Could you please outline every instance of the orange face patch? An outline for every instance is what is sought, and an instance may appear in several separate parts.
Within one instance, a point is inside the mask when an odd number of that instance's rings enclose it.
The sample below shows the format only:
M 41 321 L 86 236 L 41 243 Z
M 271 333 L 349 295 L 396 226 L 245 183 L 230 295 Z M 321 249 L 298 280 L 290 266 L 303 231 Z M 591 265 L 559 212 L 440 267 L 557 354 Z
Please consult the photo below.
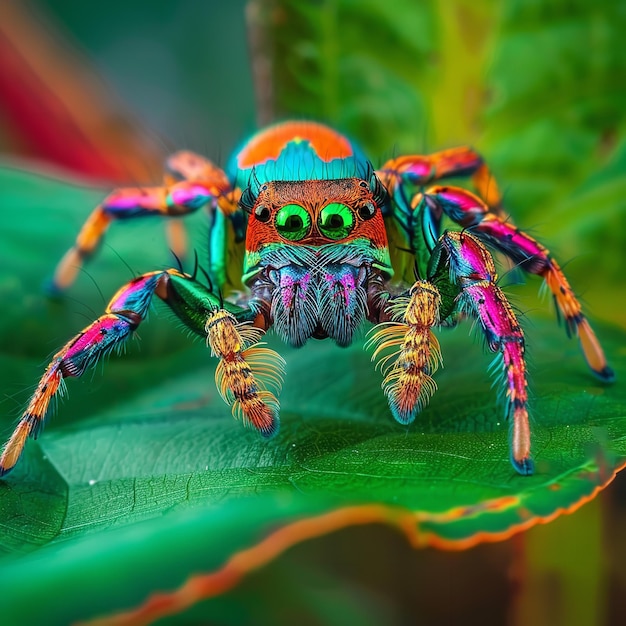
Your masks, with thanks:
M 264 244 L 279 242 L 287 238 L 281 234 L 279 226 L 280 213 L 285 207 L 296 206 L 300 208 L 304 217 L 302 236 L 288 242 L 297 245 L 322 245 L 342 240 L 352 240 L 356 238 L 366 238 L 379 248 L 388 246 L 380 207 L 376 206 L 369 184 L 358 179 L 342 179 L 298 182 L 274 182 L 266 184 L 260 192 L 249 219 L 246 244 L 246 249 L 250 252 L 256 252 Z M 328 236 L 328 230 L 323 228 L 325 210 L 332 205 L 341 205 L 351 212 L 351 226 L 348 234 L 340 239 Z

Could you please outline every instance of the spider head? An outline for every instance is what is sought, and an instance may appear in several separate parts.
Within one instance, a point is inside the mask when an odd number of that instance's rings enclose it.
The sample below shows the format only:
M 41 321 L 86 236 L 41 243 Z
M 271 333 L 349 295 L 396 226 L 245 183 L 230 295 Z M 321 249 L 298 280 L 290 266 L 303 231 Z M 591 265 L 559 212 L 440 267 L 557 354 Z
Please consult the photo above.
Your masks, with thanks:
M 373 277 L 388 279 L 393 273 L 389 256 L 387 238 L 381 209 L 385 199 L 385 190 L 373 173 L 369 181 L 356 178 L 301 181 L 272 181 L 259 186 L 258 193 L 247 208 L 250 214 L 246 240 L 246 256 L 243 279 L 256 297 L 267 303 L 274 327 L 284 340 L 295 346 L 302 346 L 309 337 L 321 338 L 333 337 L 339 345 L 350 345 L 355 330 L 367 314 L 369 284 Z

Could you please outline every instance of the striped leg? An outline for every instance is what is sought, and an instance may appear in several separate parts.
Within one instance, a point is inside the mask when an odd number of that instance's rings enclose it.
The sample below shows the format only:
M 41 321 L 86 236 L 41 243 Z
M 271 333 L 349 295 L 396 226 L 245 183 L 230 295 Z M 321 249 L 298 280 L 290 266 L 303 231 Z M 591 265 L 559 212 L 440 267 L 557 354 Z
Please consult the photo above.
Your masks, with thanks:
M 445 213 L 453 220 L 466 228 L 471 228 L 471 232 L 508 256 L 525 271 L 542 276 L 554 297 L 558 309 L 565 319 L 568 336 L 578 335 L 585 358 L 592 372 L 600 379 L 606 382 L 614 381 L 615 376 L 607 361 L 601 346 L 592 328 L 584 315 L 580 304 L 559 265 L 544 246 L 516 227 L 506 219 L 491 213 L 487 205 L 475 195 L 463 189 L 452 187 L 433 187 L 420 195 L 417 211 L 427 210 Z
M 446 257 L 451 277 L 455 278 L 461 290 L 457 300 L 457 305 L 461 311 L 476 318 L 480 323 L 490 350 L 499 354 L 498 362 L 502 373 L 507 404 L 506 413 L 511 422 L 511 434 L 510 447 L 512 464 L 520 474 L 527 475 L 534 473 L 531 457 L 531 439 L 527 405 L 527 387 L 524 338 L 522 330 L 511 307 L 502 291 L 497 285 L 497 276 L 492 256 L 483 244 L 475 237 L 465 232 L 445 232 L 439 244 Z
M 5 446 L 0 457 L 0 477 L 11 470 L 18 461 L 28 437 L 36 438 L 44 425 L 51 400 L 64 389 L 64 380 L 69 377 L 78 377 L 94 366 L 114 349 L 119 349 L 145 318 L 154 295 L 163 300 L 185 326 L 198 335 L 208 336 L 212 349 L 222 360 L 218 382 L 222 394 L 231 405 L 230 392 L 240 405 L 244 418 L 255 426 L 265 435 L 271 435 L 277 428 L 277 400 L 257 383 L 253 369 L 258 367 L 260 375 L 266 375 L 270 383 L 279 388 L 282 359 L 272 351 L 254 346 L 262 331 L 248 327 L 239 331 L 236 324 L 258 321 L 254 312 L 226 302 L 189 276 L 175 269 L 148 273 L 138 277 L 121 288 L 109 303 L 104 314 L 75 336 L 52 358 L 13 434 Z M 213 324 L 217 311 L 230 322 Z M 216 339 L 216 327 L 221 331 Z
M 224 172 L 204 158 L 189 152 L 180 152 L 171 156 L 167 161 L 163 187 L 122 188 L 115 190 L 104 199 L 89 216 L 79 233 L 73 247 L 69 249 L 58 264 L 52 282 L 51 289 L 56 292 L 64 290 L 72 284 L 84 261 L 95 252 L 112 221 L 131 219 L 148 216 L 179 217 L 194 212 L 204 206 L 214 208 L 218 205 L 223 212 L 230 214 L 236 210 L 236 199 Z M 168 229 L 170 244 L 175 254 L 183 255 L 186 246 L 184 229 L 173 223 Z
M 477 192 L 495 214 L 502 214 L 502 197 L 495 179 L 480 154 L 468 147 L 458 147 L 426 155 L 408 155 L 389 160 L 377 173 L 380 179 L 394 198 L 402 203 L 402 199 L 405 195 L 404 190 L 405 185 L 421 187 L 446 178 L 461 177 L 470 177 Z
M 118 291 L 107 307 L 105 313 L 75 336 L 59 351 L 55 354 L 11 437 L 4 448 L 0 460 L 0 475 L 5 474 L 13 468 L 22 453 L 27 437 L 36 438 L 42 430 L 50 402 L 58 392 L 64 390 L 64 379 L 68 377 L 79 377 L 114 349 L 119 348 L 139 325 L 147 312 L 152 296 L 166 276 L 167 272 L 154 272 L 135 279 Z

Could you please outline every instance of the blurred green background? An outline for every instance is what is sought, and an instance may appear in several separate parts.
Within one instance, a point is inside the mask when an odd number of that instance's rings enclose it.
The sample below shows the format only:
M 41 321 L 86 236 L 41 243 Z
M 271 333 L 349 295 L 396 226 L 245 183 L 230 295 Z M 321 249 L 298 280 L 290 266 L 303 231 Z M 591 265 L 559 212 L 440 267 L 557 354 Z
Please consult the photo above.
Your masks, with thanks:
M 85 3 L 78 0 L 29 0 L 23 13 L 80 52 L 82 65 L 100 75 L 112 96 L 151 140 L 154 154 L 186 146 L 224 163 L 232 148 L 262 121 L 292 116 L 321 119 L 356 137 L 377 165 L 394 154 L 429 151 L 469 143 L 485 155 L 504 191 L 506 206 L 517 222 L 541 238 L 563 263 L 576 290 L 584 296 L 591 318 L 626 326 L 624 266 L 626 245 L 626 45 L 626 4 L 613 1 L 472 1 L 351 0 L 227 2 L 178 1 Z M 352 529 L 295 549 L 218 601 L 210 623 L 333 623 L 456 624 L 462 620 L 490 624 L 618 624 L 626 620 L 622 597 L 626 588 L 626 488 L 619 478 L 605 497 L 575 514 L 527 533 L 525 539 L 481 546 L 463 554 L 412 550 L 389 529 Z M 8 111 L 0 111 L 0 143 L 6 155 L 38 156 L 33 139 L 22 137 Z M 536 297 L 537 282 L 511 290 L 523 311 L 546 310 L 547 304 Z M 175 623 L 205 623 L 200 606 Z
M 152 2 L 149 9 L 142 3 L 117 1 L 92 6 L 77 0 L 31 0 L 24 5 L 38 24 L 47 24 L 84 54 L 84 65 L 97 72 L 115 103 L 157 144 L 161 154 L 185 146 L 222 162 L 257 123 L 293 116 L 326 120 L 359 141 L 376 165 L 392 155 L 408 151 L 428 151 L 469 143 L 485 154 L 504 191 L 506 205 L 518 223 L 536 233 L 565 263 L 578 292 L 589 300 L 592 316 L 626 323 L 622 263 L 626 246 L 626 183 L 625 96 L 626 52 L 620 41 L 626 20 L 624 3 L 609 1 L 590 4 L 584 1 L 432 2 L 362 0 L 218 2 Z M 29 152 L 14 134 L 13 148 Z M 596 304 L 606 296 L 613 306 L 604 308 Z M 151 164 L 151 176 L 158 181 L 158 173 Z

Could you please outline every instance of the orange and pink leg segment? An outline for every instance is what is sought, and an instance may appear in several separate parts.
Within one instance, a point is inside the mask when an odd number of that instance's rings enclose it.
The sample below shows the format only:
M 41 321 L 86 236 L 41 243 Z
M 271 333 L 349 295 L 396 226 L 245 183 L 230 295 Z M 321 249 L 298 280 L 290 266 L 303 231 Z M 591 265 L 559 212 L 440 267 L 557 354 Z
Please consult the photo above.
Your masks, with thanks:
M 491 172 L 480 155 L 470 147 L 458 147 L 426 155 L 408 155 L 389 160 L 377 173 L 385 186 L 396 199 L 401 201 L 403 185 L 408 185 L 420 187 L 443 179 L 457 177 L 470 177 L 477 192 L 495 214 L 501 214 L 502 197 L 497 184 Z
M 490 350 L 500 354 L 499 364 L 503 375 L 508 417 L 511 421 L 511 456 L 514 467 L 520 474 L 532 474 L 533 468 L 530 453 L 530 431 L 527 406 L 527 387 L 524 340 L 523 332 L 506 297 L 497 284 L 497 276 L 492 256 L 483 244 L 475 237 L 465 232 L 445 232 L 440 241 L 441 249 L 447 257 L 450 275 L 455 277 L 460 290 L 457 302 L 461 311 L 477 319 L 481 326 Z
M 250 326 L 256 320 L 256 313 L 226 302 L 192 277 L 175 269 L 147 273 L 138 277 L 121 288 L 110 301 L 103 315 L 86 327 L 57 352 L 48 366 L 14 432 L 0 455 L 0 477 L 11 470 L 19 459 L 28 437 L 36 438 L 42 428 L 52 400 L 64 390 L 64 380 L 69 377 L 79 377 L 115 349 L 119 349 L 145 319 L 154 295 L 161 299 L 191 331 L 208 339 L 214 354 L 221 359 L 216 376 L 220 392 L 228 404 L 235 404 L 234 412 L 265 435 L 269 436 L 276 432 L 278 423 L 278 404 L 275 397 L 263 386 L 266 380 L 269 386 L 280 387 L 283 361 L 280 356 L 268 349 L 256 346 L 263 331 Z
M 121 188 L 113 191 L 96 208 L 87 219 L 77 237 L 75 244 L 63 257 L 56 268 L 51 287 L 53 291 L 64 290 L 72 284 L 85 259 L 89 258 L 97 249 L 109 226 L 113 221 L 132 219 L 149 216 L 180 217 L 196 211 L 205 205 L 213 211 L 218 205 L 223 212 L 230 214 L 236 210 L 236 197 L 224 172 L 206 159 L 189 152 L 179 152 L 169 157 L 163 186 L 155 187 Z M 176 255 L 183 255 L 186 245 L 184 232 L 178 225 L 168 228 L 170 244 Z
M 475 195 L 459 187 L 431 187 L 419 198 L 419 202 L 425 202 L 429 210 L 442 211 L 461 226 L 468 228 L 482 240 L 504 253 L 524 270 L 543 277 L 555 300 L 558 310 L 564 317 L 568 335 L 578 335 L 585 358 L 591 370 L 597 377 L 606 382 L 614 381 L 614 372 L 609 366 L 601 346 L 593 330 L 584 315 L 581 306 L 561 268 L 544 246 L 512 224 L 507 219 L 490 213 L 488 205 Z
M 11 470 L 19 458 L 28 437 L 36 438 L 43 426 L 51 400 L 64 388 L 64 379 L 68 377 L 78 377 L 113 350 L 119 347 L 137 327 L 145 315 L 153 294 L 163 273 L 159 272 L 140 277 L 118 292 L 106 308 L 105 314 L 85 328 L 67 343 L 52 359 L 13 434 L 5 446 L 0 459 L 0 476 Z

